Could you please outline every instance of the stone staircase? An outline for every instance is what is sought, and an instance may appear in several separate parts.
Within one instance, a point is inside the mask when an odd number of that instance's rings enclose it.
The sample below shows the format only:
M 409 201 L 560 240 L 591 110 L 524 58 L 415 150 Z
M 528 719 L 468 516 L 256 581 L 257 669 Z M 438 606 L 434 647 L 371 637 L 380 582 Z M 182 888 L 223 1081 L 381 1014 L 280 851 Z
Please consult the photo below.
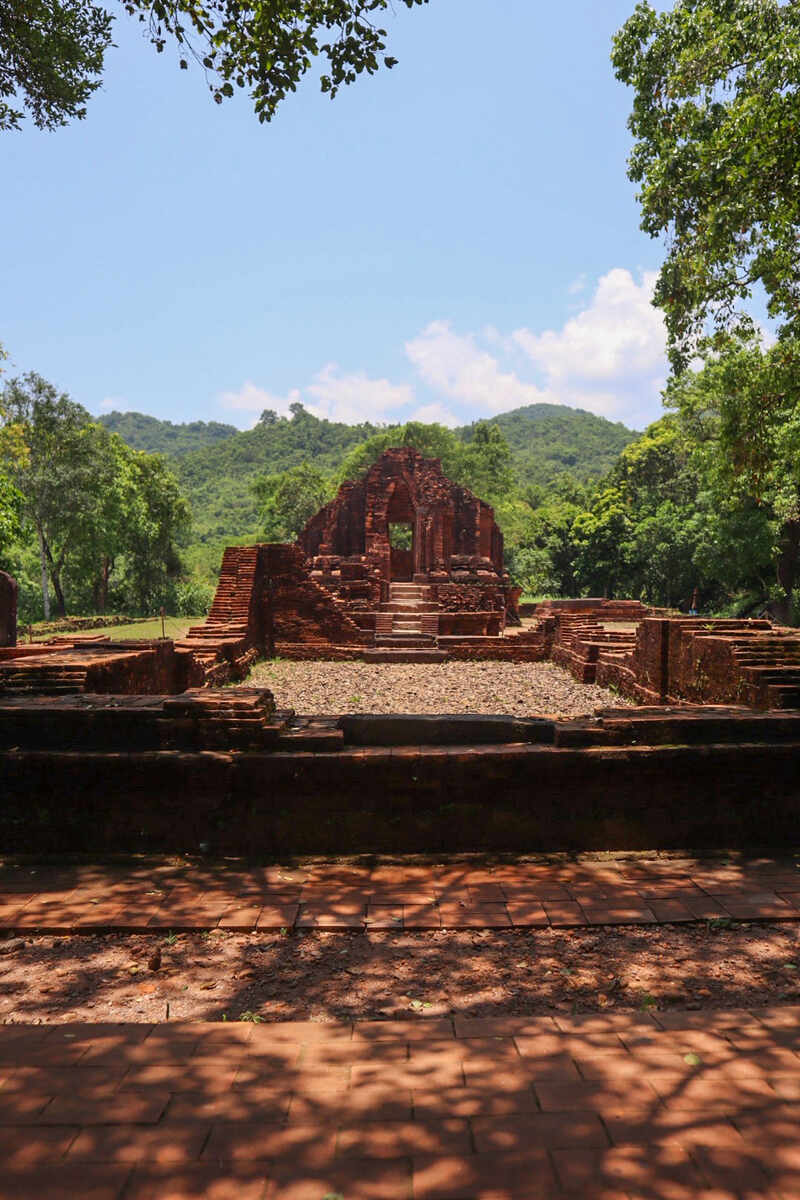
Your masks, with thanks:
M 402 655 L 402 661 L 441 661 L 447 656 L 438 649 L 437 641 L 439 624 L 438 605 L 430 600 L 430 588 L 420 584 L 393 582 L 390 586 L 389 599 L 376 614 L 375 649 L 365 652 L 365 659 L 369 661 L 398 661 Z
M 45 659 L 12 660 L 0 666 L 0 694 L 8 692 L 53 696 L 84 691 L 89 665 L 49 661 Z
M 258 546 L 229 548 L 225 551 L 218 585 L 210 612 L 204 625 L 192 627 L 187 633 L 185 640 L 203 639 L 217 640 L 223 632 L 226 638 L 245 638 L 248 633 L 250 610 L 258 561 Z

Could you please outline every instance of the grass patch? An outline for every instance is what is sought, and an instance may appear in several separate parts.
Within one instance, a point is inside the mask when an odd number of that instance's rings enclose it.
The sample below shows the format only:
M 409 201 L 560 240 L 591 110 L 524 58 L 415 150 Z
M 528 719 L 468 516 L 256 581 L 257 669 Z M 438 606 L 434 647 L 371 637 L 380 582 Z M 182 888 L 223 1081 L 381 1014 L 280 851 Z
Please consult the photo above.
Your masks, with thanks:
M 86 627 L 73 632 L 51 633 L 35 640 L 47 641 L 55 637 L 62 638 L 101 635 L 112 641 L 161 638 L 162 634 L 162 625 L 160 616 L 146 621 L 140 621 L 125 625 L 96 627 Z M 206 616 L 184 617 L 169 617 L 164 618 L 164 629 L 166 637 L 174 640 L 183 637 L 190 627 L 205 622 Z M 20 629 L 20 644 L 26 641 L 25 631 Z

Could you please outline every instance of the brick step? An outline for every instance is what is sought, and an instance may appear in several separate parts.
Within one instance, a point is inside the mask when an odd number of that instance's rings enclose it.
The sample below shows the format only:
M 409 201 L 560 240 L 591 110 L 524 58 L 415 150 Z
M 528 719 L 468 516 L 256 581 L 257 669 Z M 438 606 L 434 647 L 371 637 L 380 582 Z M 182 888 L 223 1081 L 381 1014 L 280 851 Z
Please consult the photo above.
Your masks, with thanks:
M 429 601 L 421 600 L 393 599 L 380 605 L 380 611 L 386 613 L 394 613 L 398 614 L 432 612 L 437 612 L 441 611 L 440 607 L 437 603 Z
M 675 710 L 665 713 L 654 710 L 652 715 L 626 714 L 599 716 L 556 726 L 556 745 L 563 748 L 579 748 L 608 745 L 637 745 L 644 746 L 742 743 L 780 743 L 800 741 L 800 714 L 774 715 L 742 709 L 735 710 L 735 719 L 731 719 L 732 710 L 706 711 L 688 708 L 685 715 Z
M 772 684 L 767 687 L 767 695 L 770 708 L 780 710 L 800 710 L 800 686 L 785 684 Z
M 770 681 L 792 683 L 800 683 L 800 670 L 796 667 L 790 666 L 776 665 L 767 667 L 749 667 L 742 670 L 743 677 L 754 683 Z
M 378 648 L 364 650 L 363 661 L 378 663 L 424 663 L 441 662 L 449 658 L 446 652 L 434 649 L 412 648 L 405 649 Z
M 420 633 L 395 633 L 384 636 L 375 636 L 375 647 L 392 648 L 425 647 L 434 647 L 437 641 L 431 636 Z

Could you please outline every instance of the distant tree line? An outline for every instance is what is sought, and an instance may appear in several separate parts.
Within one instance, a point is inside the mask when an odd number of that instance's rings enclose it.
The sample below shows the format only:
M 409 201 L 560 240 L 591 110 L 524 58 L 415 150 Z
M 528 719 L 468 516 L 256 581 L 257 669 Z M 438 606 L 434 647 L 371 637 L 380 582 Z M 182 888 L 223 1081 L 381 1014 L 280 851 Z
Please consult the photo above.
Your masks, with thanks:
M 93 421 L 85 409 L 34 372 L 8 381 L 0 392 L 0 564 L 16 574 L 21 586 L 21 611 L 24 620 L 68 613 L 117 611 L 151 615 L 163 605 L 172 613 L 194 602 L 186 578 L 179 548 L 187 541 L 191 515 L 174 474 L 161 456 L 131 450 L 121 439 Z

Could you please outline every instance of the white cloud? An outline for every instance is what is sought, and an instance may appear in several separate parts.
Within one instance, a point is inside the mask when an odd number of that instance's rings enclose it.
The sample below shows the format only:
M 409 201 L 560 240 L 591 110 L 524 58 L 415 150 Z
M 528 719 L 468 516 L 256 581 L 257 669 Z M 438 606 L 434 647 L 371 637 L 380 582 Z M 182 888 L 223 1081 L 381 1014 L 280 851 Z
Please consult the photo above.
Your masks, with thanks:
M 255 414 L 254 419 L 265 409 L 272 409 L 281 416 L 288 416 L 291 404 L 298 402 L 317 417 L 345 423 L 376 422 L 389 419 L 392 412 L 415 402 L 414 390 L 409 385 L 395 385 L 386 379 L 370 379 L 363 371 L 343 374 L 335 363 L 329 363 L 319 370 L 303 388 L 293 388 L 285 395 L 277 395 L 248 380 L 236 391 L 225 391 L 219 397 L 219 401 L 226 409 Z
M 121 397 L 110 396 L 105 398 L 99 403 L 99 408 L 105 411 L 117 411 L 122 412 L 129 411 L 127 401 Z
M 259 414 L 265 409 L 272 409 L 280 415 L 288 415 L 290 404 L 301 399 L 300 391 L 294 388 L 285 396 L 278 396 L 259 387 L 251 381 L 246 381 L 238 391 L 229 391 L 221 393 L 219 400 L 223 407 L 232 410 Z
M 428 325 L 420 335 L 406 343 L 406 354 L 425 383 L 434 390 L 459 401 L 469 408 L 493 412 L 499 412 L 543 400 L 543 393 L 535 385 L 523 383 L 513 372 L 504 372 L 496 358 L 479 347 L 474 336 L 455 334 L 448 321 L 435 321 Z
M 370 379 L 363 371 L 343 375 L 336 363 L 329 363 L 319 371 L 305 390 L 314 402 L 307 404 L 308 409 L 318 417 L 346 423 L 375 422 L 386 420 L 391 413 L 414 402 L 415 397 L 411 386 L 392 384 L 388 379 Z
M 581 273 L 577 278 L 570 283 L 567 290 L 570 295 L 576 295 L 585 291 L 589 279 L 585 273 Z
M 515 331 L 512 338 L 533 363 L 545 371 L 549 382 L 570 378 L 608 380 L 662 368 L 666 338 L 662 315 L 651 304 L 655 273 L 645 273 L 640 284 L 636 283 L 630 272 L 616 267 L 601 278 L 591 302 L 580 314 L 568 320 L 560 331 L 549 330 L 539 334 L 524 328 Z
M 371 378 L 362 370 L 347 372 L 334 362 L 326 364 L 303 385 L 278 396 L 247 380 L 238 391 L 224 392 L 219 400 L 227 408 L 257 415 L 266 407 L 286 416 L 292 403 L 300 402 L 316 416 L 347 423 L 419 420 L 453 426 L 526 405 L 538 403 L 564 404 L 641 427 L 660 415 L 660 394 L 666 380 L 665 333 L 662 317 L 650 302 L 656 275 L 644 272 L 638 280 L 627 269 L 615 267 L 599 279 L 592 295 L 578 302 L 582 309 L 556 329 L 537 331 L 523 326 L 509 333 L 488 322 L 477 332 L 458 332 L 448 320 L 434 320 L 405 344 L 406 355 L 422 387 L 419 397 L 413 383 L 394 383 L 386 378 Z M 587 276 L 579 276 L 567 289 L 574 296 L 588 287 Z
M 463 423 L 455 413 L 444 405 L 438 402 L 434 402 L 417 408 L 407 419 L 424 423 L 436 423 L 450 427 L 455 427 Z

